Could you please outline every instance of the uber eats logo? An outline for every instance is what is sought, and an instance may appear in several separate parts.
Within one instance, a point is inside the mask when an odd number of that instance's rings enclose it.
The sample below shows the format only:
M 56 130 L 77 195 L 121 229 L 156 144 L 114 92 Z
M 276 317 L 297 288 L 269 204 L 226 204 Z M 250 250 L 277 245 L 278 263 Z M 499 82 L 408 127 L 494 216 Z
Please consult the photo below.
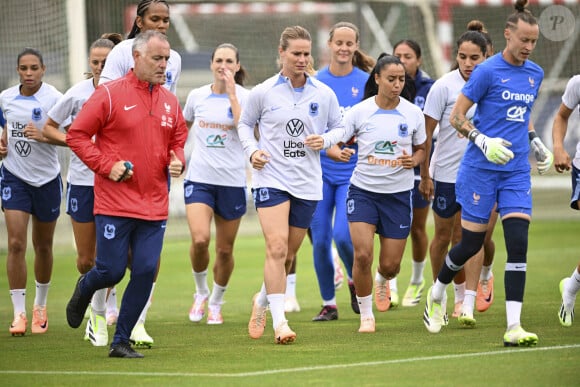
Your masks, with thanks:
M 300 158 L 306 156 L 305 147 L 303 142 L 292 139 L 300 137 L 304 131 L 304 123 L 299 119 L 292 119 L 287 122 L 286 127 L 286 132 L 291 138 L 284 141 L 284 156 L 291 158 Z

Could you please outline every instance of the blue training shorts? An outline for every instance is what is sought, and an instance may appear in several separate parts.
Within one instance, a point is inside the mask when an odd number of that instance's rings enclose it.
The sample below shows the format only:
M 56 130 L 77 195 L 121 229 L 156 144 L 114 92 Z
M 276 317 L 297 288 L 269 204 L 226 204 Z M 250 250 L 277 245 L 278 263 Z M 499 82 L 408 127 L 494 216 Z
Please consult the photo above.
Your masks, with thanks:
M 434 181 L 434 198 L 432 208 L 435 213 L 442 218 L 448 219 L 454 216 L 459 211 L 461 211 L 461 207 L 456 199 L 455 188 L 455 183 L 450 183 Z
M 75 222 L 84 223 L 94 222 L 94 186 L 84 186 L 67 183 L 66 202 L 66 212 Z
M 35 216 L 40 222 L 51 222 L 56 221 L 60 214 L 60 209 L 62 194 L 62 182 L 60 173 L 51 181 L 39 187 L 32 186 L 24 182 L 2 166 L 0 173 L 0 187 L 2 207 L 3 210 L 17 210 L 25 212 Z
M 301 228 L 309 228 L 318 202 L 319 201 L 302 199 L 297 198 L 285 191 L 273 188 L 263 187 L 260 188 L 252 189 L 253 198 L 256 209 L 261 208 L 272 207 L 290 200 L 289 223 L 290 226 Z
M 377 193 L 364 190 L 351 184 L 347 194 L 347 217 L 349 222 L 363 222 L 376 226 L 376 233 L 386 238 L 399 239 L 406 239 L 409 234 L 412 221 L 412 190 L 395 193 Z
M 497 201 L 497 210 L 502 218 L 506 215 L 513 213 L 523 213 L 531 216 L 532 208 L 531 178 L 529 171 L 500 171 L 477 168 L 463 164 L 459 168 L 456 184 L 456 192 L 457 200 L 462 208 L 462 219 L 473 222 L 483 224 L 488 223 L 494 205 Z
M 201 183 L 184 180 L 184 197 L 186 205 L 194 203 L 203 203 L 212 208 L 215 213 L 226 220 L 232 220 L 241 218 L 246 212 L 246 189 L 243 187 L 232 187 Z

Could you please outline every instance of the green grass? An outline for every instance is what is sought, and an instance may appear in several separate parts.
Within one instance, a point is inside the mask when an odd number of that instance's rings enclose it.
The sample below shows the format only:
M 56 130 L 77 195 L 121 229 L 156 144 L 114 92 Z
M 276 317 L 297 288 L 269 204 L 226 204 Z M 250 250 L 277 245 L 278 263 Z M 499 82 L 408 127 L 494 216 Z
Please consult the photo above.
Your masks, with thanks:
M 313 269 L 310 244 L 305 243 L 299 255 L 297 293 L 303 311 L 288 315 L 291 327 L 298 333 L 297 343 L 287 346 L 275 345 L 269 319 L 265 335 L 259 340 L 249 339 L 247 329 L 252 295 L 258 291 L 263 277 L 263 240 L 261 236 L 244 235 L 238 239 L 236 250 L 236 267 L 223 305 L 224 326 L 190 323 L 187 317 L 194 289 L 188 254 L 189 240 L 168 238 L 163 251 L 162 266 L 147 324 L 148 331 L 155 339 L 154 348 L 142 351 L 146 358 L 133 360 L 108 359 L 106 347 L 96 348 L 83 341 L 84 323 L 77 331 L 67 326 L 64 311 L 77 277 L 72 248 L 60 246 L 56 249 L 54 271 L 48 305 L 50 326 L 47 334 L 11 338 L 7 330 L 12 311 L 4 269 L 0 275 L 3 296 L 0 303 L 0 376 L 3 385 L 238 385 L 394 385 L 398 386 L 437 385 L 578 385 L 578 366 L 580 362 L 580 321 L 570 328 L 562 328 L 556 318 L 560 302 L 558 284 L 560 279 L 569 275 L 578 262 L 578 232 L 580 224 L 576 221 L 536 220 L 531 226 L 526 294 L 522 320 L 525 328 L 539 334 L 540 344 L 533 349 L 503 348 L 502 341 L 505 325 L 503 278 L 505 254 L 501 224 L 496 228 L 495 239 L 497 248 L 494 269 L 496 280 L 496 299 L 489 311 L 476 314 L 478 328 L 471 330 L 461 329 L 454 319 L 439 335 L 428 334 L 422 323 L 423 304 L 413 308 L 400 308 L 384 313 L 375 312 L 377 333 L 358 335 L 359 317 L 351 312 L 346 285 L 337 292 L 340 316 L 338 322 L 314 323 L 309 320 L 319 311 L 321 302 Z M 399 279 L 399 293 L 404 292 L 410 275 L 409 244 Z M 28 306 L 29 315 L 34 296 L 32 259 L 29 255 Z M 424 273 L 429 277 L 431 270 L 428 263 Z M 121 295 L 126 282 L 126 277 L 119 287 Z M 1 262 L 5 264 L 5 252 L 1 252 Z

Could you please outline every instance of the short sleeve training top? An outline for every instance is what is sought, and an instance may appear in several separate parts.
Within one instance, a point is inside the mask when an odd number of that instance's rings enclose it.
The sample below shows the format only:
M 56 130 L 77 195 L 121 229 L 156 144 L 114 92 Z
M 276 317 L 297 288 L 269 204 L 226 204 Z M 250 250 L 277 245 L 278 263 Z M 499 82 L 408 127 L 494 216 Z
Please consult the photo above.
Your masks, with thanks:
M 186 121 L 194 122 L 190 130 L 194 136 L 194 146 L 186 176 L 187 180 L 202 183 L 234 187 L 245 187 L 246 183 L 245 167 L 247 163 L 234 121 L 230 103 L 227 94 L 214 94 L 211 89 L 211 85 L 206 85 L 189 92 L 183 113 Z M 240 85 L 236 85 L 236 96 L 243 110 L 249 91 Z
M 450 121 L 450 115 L 458 96 L 466 82 L 458 69 L 444 75 L 433 84 L 427 97 L 423 111 L 425 115 L 439 122 L 439 133 L 432 153 L 430 164 L 430 169 L 431 177 L 438 182 L 455 183 L 460 163 L 468 143 L 468 140 L 452 127 Z M 471 120 L 477 105 L 473 105 L 468 111 L 466 117 Z
M 392 110 L 385 110 L 378 107 L 373 96 L 361 102 L 348 111 L 345 117 L 345 124 L 347 135 L 353 134 L 357 136 L 358 148 L 357 164 L 351 178 L 351 183 L 360 188 L 374 193 L 394 193 L 414 189 L 414 169 L 404 169 L 397 158 L 405 153 L 412 154 L 414 145 L 419 145 L 425 142 L 426 138 L 424 116 L 420 108 L 405 99 L 401 98 L 398 106 Z
M 55 145 L 37 142 L 24 136 L 24 130 L 28 123 L 32 122 L 37 129 L 42 130 L 48 117 L 47 113 L 58 101 L 63 96 L 55 87 L 43 82 L 38 91 L 33 96 L 23 96 L 20 92 L 20 84 L 4 90 L 0 95 L 0 106 L 6 119 L 8 146 L 8 153 L 2 164 L 13 174 L 29 185 L 39 187 L 53 180 L 60 172 L 60 166 L 57 155 L 57 150 Z
M 498 53 L 485 61 L 477 65 L 462 90 L 463 94 L 477 105 L 473 121 L 476 128 L 489 137 L 500 137 L 512 143 L 510 149 L 514 154 L 514 159 L 503 165 L 495 164 L 488 161 L 483 153 L 474 143 L 469 143 L 462 162 L 475 167 L 492 170 L 515 171 L 530 171 L 528 128 L 532 107 L 537 97 L 544 75 L 542 68 L 530 60 L 526 60 L 521 66 L 516 66 L 509 63 L 503 58 L 502 53 Z
M 48 112 L 48 116 L 54 121 L 62 125 L 69 120 L 73 120 L 77 116 L 86 100 L 91 96 L 95 89 L 92 78 L 81 81 L 67 90 L 63 96 Z M 78 157 L 74 152 L 71 152 L 69 168 L 67 177 L 67 181 L 72 185 L 90 186 L 94 186 L 94 174 Z

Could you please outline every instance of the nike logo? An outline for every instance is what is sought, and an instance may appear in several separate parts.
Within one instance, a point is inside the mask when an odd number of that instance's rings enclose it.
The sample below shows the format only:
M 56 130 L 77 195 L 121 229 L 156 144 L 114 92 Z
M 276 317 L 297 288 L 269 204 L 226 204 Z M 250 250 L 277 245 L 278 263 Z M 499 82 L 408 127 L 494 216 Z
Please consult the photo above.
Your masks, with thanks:
M 488 304 L 489 303 L 492 301 L 493 296 L 493 292 L 490 292 L 488 296 L 488 297 L 485 298 L 485 300 Z
M 239 206 L 235 206 L 235 209 L 236 211 L 241 209 L 242 207 L 243 209 L 243 205 L 237 205 Z
M 52 214 L 53 213 L 56 213 L 59 209 L 59 207 L 51 209 Z
M 125 105 L 124 108 L 125 111 L 128 111 L 136 107 L 138 105 L 134 104 L 136 105 L 129 106 Z
M 270 110 L 273 111 L 280 109 L 281 109 L 281 106 L 272 106 Z
M 40 325 L 41 328 L 44 329 L 47 327 L 47 320 L 45 320 L 43 324 Z
M 501 83 L 505 83 L 509 81 L 510 79 L 511 78 L 503 79 L 502 77 L 501 82 Z
M 400 227 L 400 229 L 410 228 L 409 227 L 407 224 L 406 226 L 401 224 Z

